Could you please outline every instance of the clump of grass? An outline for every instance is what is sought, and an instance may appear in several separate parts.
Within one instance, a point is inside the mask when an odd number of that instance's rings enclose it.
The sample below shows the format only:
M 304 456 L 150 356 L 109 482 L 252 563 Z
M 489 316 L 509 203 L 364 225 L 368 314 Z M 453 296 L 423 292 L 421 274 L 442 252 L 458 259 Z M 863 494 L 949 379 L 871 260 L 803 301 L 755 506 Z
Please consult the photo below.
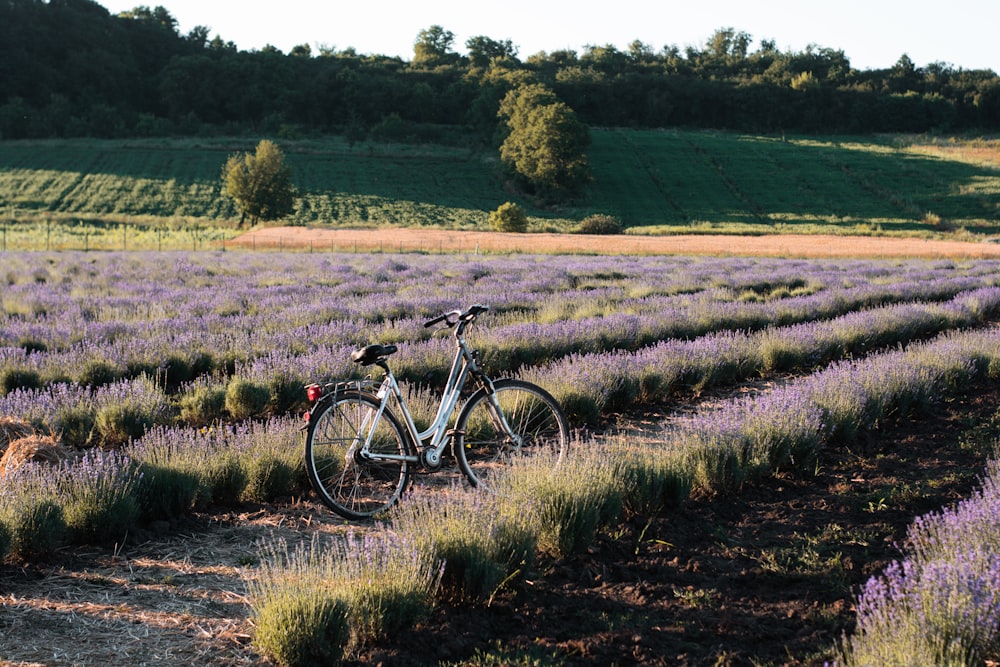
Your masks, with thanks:
M 503 502 L 497 495 L 478 493 L 462 493 L 457 489 L 450 493 L 415 496 L 393 509 L 390 519 L 393 529 L 444 564 L 440 590 L 441 597 L 458 602 L 481 601 L 487 599 L 501 587 L 524 573 L 534 560 L 537 538 L 529 519 L 512 504 Z
M 179 400 L 180 420 L 192 426 L 206 426 L 222 418 L 226 407 L 226 389 L 218 386 L 199 386 L 181 395 Z
M 138 519 L 140 510 L 138 491 L 140 476 L 138 466 L 121 454 L 94 450 L 73 461 L 64 463 L 58 471 L 60 494 L 63 504 L 63 512 L 70 539 L 83 543 L 101 543 L 122 538 Z
M 141 376 L 133 380 L 117 383 L 101 388 L 96 392 L 94 400 L 95 407 L 94 428 L 100 440 L 100 444 L 106 448 L 118 448 L 133 440 L 140 438 L 155 425 L 165 420 L 169 412 L 169 403 L 162 389 L 149 376 Z
M 440 565 L 424 551 L 398 535 L 382 532 L 361 536 L 353 534 L 322 539 L 315 537 L 309 544 L 290 549 L 284 540 L 261 546 L 261 568 L 247 583 L 255 626 L 267 628 L 261 638 L 255 637 L 254 642 L 271 657 L 289 665 L 309 664 L 313 655 L 320 654 L 334 658 L 338 649 L 347 650 L 367 644 L 381 637 L 412 627 L 431 610 L 440 577 Z
M 685 464 L 684 458 L 677 449 L 660 443 L 637 445 L 630 444 L 625 438 L 618 438 L 606 444 L 605 448 L 608 458 L 613 461 L 622 484 L 623 504 L 626 511 L 633 515 L 652 515 L 660 511 L 677 507 L 688 497 L 692 484 L 692 477 Z
M 234 419 L 242 420 L 261 415 L 266 411 L 271 399 L 271 391 L 267 385 L 241 378 L 234 378 L 229 383 L 226 390 L 224 403 L 227 411 Z
M 60 438 L 67 446 L 79 449 L 84 449 L 93 445 L 96 433 L 95 412 L 85 405 L 66 404 L 58 406 L 56 415 L 54 419 L 54 428 L 59 434 Z
M 142 477 L 138 492 L 143 518 L 150 520 L 171 519 L 191 511 L 212 495 L 212 491 L 205 486 L 205 473 L 213 469 L 217 458 L 217 445 L 211 433 L 204 433 L 192 430 L 173 430 L 160 426 L 153 429 L 128 449 L 128 454 L 140 467 Z
M 495 485 L 498 494 L 508 503 L 524 512 L 536 525 L 539 549 L 553 555 L 563 556 L 582 552 L 592 543 L 600 526 L 609 524 L 618 518 L 622 510 L 622 486 L 614 465 L 599 447 L 577 445 L 572 456 L 558 462 L 554 456 L 546 454 L 515 460 L 513 464 L 497 476 Z
M 24 561 L 47 559 L 66 543 L 67 529 L 62 507 L 54 491 L 47 466 L 31 464 L 20 469 L 5 479 L 0 491 L 0 523 L 5 526 L 9 535 L 9 554 Z
M 121 375 L 117 368 L 106 362 L 100 361 L 92 361 L 83 366 L 76 378 L 76 382 L 82 386 L 98 387 L 113 383 L 120 379 Z
M 306 485 L 304 467 L 301 460 L 299 422 L 288 418 L 268 421 L 262 424 L 251 424 L 246 434 L 246 450 L 240 458 L 246 483 L 241 495 L 244 501 L 263 502 L 291 493 L 293 489 Z
M 255 629 L 253 643 L 261 653 L 270 657 L 281 667 L 310 667 L 314 665 L 336 665 L 341 663 L 350 634 L 346 604 L 330 592 L 310 581 L 297 582 L 287 581 L 271 590 L 260 592 L 260 598 L 254 608 Z
M 0 371 L 0 396 L 3 396 L 13 391 L 20 389 L 39 389 L 42 385 L 42 381 L 40 375 L 37 371 L 30 369 L 15 367 L 8 367 Z
M 215 451 L 202 470 L 200 478 L 201 487 L 213 503 L 224 506 L 234 504 L 241 498 L 248 483 L 247 473 L 244 466 L 239 452 L 232 449 L 227 448 Z

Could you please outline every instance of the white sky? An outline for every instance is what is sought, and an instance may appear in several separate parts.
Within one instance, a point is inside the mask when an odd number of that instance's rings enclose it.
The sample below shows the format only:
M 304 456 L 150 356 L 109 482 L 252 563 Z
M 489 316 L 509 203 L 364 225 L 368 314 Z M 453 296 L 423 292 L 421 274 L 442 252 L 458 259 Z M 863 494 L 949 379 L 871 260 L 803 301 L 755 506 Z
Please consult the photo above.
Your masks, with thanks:
M 339 50 L 352 47 L 362 54 L 396 55 L 410 61 L 418 32 L 436 24 L 455 34 L 454 51 L 464 54 L 466 39 L 480 35 L 514 42 L 522 59 L 539 52 L 570 49 L 582 52 L 584 46 L 611 44 L 624 51 L 637 38 L 659 52 L 666 45 L 702 47 L 717 29 L 730 27 L 752 35 L 751 52 L 765 39 L 773 40 L 781 51 L 803 51 L 809 44 L 843 50 L 856 69 L 890 68 L 905 52 L 919 68 L 935 61 L 966 69 L 990 69 L 1000 73 L 1000 50 L 997 46 L 997 31 L 1000 26 L 1000 2 L 994 0 L 838 0 L 823 2 L 804 0 L 684 0 L 498 0 L 146 0 L 99 0 L 112 14 L 141 5 L 166 7 L 178 22 L 182 35 L 199 25 L 210 27 L 210 34 L 235 43 L 240 50 L 260 49 L 269 43 L 287 53 L 294 45 L 329 46 Z

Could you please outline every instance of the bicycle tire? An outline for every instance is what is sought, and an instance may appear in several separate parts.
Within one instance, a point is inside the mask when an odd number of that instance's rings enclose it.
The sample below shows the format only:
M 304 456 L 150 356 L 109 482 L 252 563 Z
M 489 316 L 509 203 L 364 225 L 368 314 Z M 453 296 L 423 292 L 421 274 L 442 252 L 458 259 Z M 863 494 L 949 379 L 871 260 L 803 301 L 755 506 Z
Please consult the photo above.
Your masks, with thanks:
M 547 452 L 552 454 L 558 462 L 565 454 L 569 445 L 569 430 L 568 421 L 560 405 L 547 391 L 532 383 L 514 379 L 502 379 L 494 382 L 496 396 L 508 424 L 519 442 L 512 442 L 510 436 L 501 433 L 489 395 L 485 389 L 479 389 L 470 398 L 457 418 L 453 452 L 460 468 L 472 486 L 484 487 L 491 474 L 504 467 L 516 456 L 530 456 Z
M 348 519 L 359 520 L 370 518 L 392 506 L 407 489 L 412 471 L 409 462 L 400 460 L 381 461 L 365 460 L 356 454 L 348 457 L 347 453 L 357 438 L 365 439 L 359 432 L 366 415 L 371 415 L 380 408 L 380 399 L 367 392 L 350 391 L 341 393 L 310 415 L 306 438 L 305 464 L 312 487 L 324 504 L 338 514 Z M 414 455 L 415 449 L 407 432 L 391 412 L 384 409 L 375 425 L 371 450 L 385 454 Z

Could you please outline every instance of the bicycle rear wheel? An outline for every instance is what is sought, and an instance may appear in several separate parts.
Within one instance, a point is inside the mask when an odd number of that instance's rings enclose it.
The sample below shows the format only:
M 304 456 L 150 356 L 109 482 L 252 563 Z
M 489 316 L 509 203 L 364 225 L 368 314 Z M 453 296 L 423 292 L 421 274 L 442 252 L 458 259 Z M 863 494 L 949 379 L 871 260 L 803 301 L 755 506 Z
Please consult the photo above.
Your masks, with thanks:
M 342 393 L 310 415 L 306 438 L 305 463 L 311 484 L 323 503 L 340 515 L 349 519 L 363 519 L 371 517 L 393 505 L 407 488 L 411 471 L 409 462 L 397 459 L 378 459 L 377 455 L 411 456 L 415 453 L 409 435 L 388 409 L 379 414 L 380 400 L 372 394 L 352 391 Z M 365 458 L 360 449 L 370 437 L 369 453 L 377 456 L 373 459 Z
M 490 395 L 482 388 L 471 396 L 456 421 L 456 433 L 453 445 L 454 453 L 460 467 L 473 486 L 485 486 L 490 476 L 519 456 L 532 456 L 547 452 L 552 454 L 557 461 L 565 454 L 569 444 L 569 430 L 567 418 L 558 402 L 545 390 L 531 383 L 514 379 L 504 379 L 494 382 L 495 396 L 499 412 Z

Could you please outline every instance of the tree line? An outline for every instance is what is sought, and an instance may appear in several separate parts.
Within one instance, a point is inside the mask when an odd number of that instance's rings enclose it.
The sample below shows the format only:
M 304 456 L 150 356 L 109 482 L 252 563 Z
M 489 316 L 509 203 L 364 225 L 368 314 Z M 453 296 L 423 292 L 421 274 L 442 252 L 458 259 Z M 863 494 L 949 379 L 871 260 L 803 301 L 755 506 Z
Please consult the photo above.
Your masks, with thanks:
M 417 34 L 412 59 L 357 53 L 353 50 L 299 45 L 286 54 L 273 47 L 245 52 L 199 25 L 184 36 L 166 8 L 141 6 L 114 16 L 93 0 L 5 0 L 0 3 L 0 137 L 145 136 L 215 132 L 297 133 L 336 132 L 361 139 L 440 141 L 460 135 L 486 143 L 495 142 L 500 104 L 508 92 L 523 85 L 543 84 L 588 125 L 604 126 L 713 128 L 757 132 L 991 131 L 1000 128 L 1000 79 L 992 70 L 966 70 L 938 62 L 919 67 L 904 54 L 891 68 L 858 71 L 840 49 L 812 47 L 796 52 L 783 51 L 765 39 L 754 49 L 751 35 L 729 28 L 718 29 L 701 47 L 651 46 L 635 40 L 625 51 L 610 45 L 521 56 L 512 42 L 479 35 L 466 41 L 464 54 L 457 51 L 452 32 L 435 25 Z

